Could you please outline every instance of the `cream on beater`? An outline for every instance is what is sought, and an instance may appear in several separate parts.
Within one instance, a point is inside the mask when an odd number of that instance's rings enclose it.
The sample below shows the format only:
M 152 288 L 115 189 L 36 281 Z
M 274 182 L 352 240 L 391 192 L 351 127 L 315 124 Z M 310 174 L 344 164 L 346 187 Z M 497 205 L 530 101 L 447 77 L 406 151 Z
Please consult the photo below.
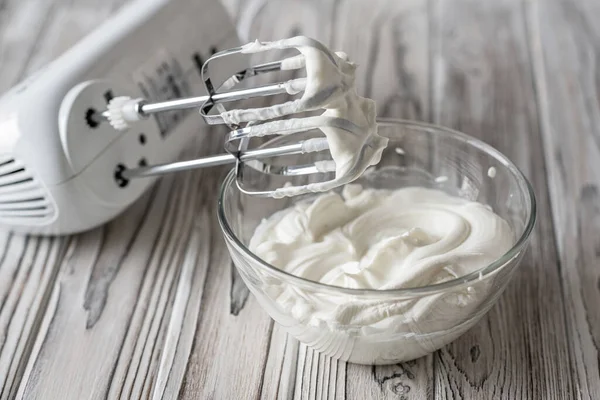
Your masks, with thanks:
M 288 196 L 311 192 L 322 192 L 350 182 L 360 176 L 369 166 L 377 164 L 380 160 L 382 151 L 387 145 L 388 139 L 378 135 L 377 130 L 375 101 L 357 95 L 355 84 L 355 75 L 356 65 L 348 60 L 346 54 L 340 52 L 334 53 L 318 42 L 302 36 L 271 42 L 253 42 L 242 47 L 242 53 L 255 53 L 275 49 L 283 49 L 296 48 L 301 54 L 284 60 L 281 68 L 288 71 L 305 67 L 306 77 L 288 81 L 285 86 L 289 94 L 303 93 L 300 98 L 280 104 L 259 108 L 226 111 L 221 114 L 224 120 L 230 124 L 253 121 L 264 121 L 301 112 L 324 109 L 324 113 L 319 117 L 298 118 L 276 121 L 265 125 L 265 130 L 261 132 L 260 127 L 254 127 L 256 136 L 286 132 L 291 133 L 299 131 L 311 126 L 320 128 L 326 136 L 334 164 L 326 162 L 319 164 L 325 171 L 335 170 L 336 176 L 334 180 L 302 186 L 278 189 L 275 193 L 275 197 Z M 342 118 L 357 126 L 360 133 L 355 135 L 327 124 L 329 117 Z

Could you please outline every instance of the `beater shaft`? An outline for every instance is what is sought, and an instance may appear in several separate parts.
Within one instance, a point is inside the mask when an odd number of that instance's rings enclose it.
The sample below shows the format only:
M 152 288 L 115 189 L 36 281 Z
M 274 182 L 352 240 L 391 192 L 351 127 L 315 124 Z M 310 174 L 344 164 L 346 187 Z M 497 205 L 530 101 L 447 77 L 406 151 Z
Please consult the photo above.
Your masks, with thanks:
M 155 176 L 161 175 L 193 169 L 210 167 L 234 163 L 237 161 L 246 162 L 252 160 L 256 160 L 278 156 L 287 155 L 301 154 L 306 152 L 305 142 L 295 144 L 269 148 L 249 150 L 240 153 L 238 157 L 233 154 L 223 154 L 191 160 L 156 165 L 145 167 L 140 167 L 123 171 L 122 176 L 127 179 Z
M 230 102 L 247 99 L 259 96 L 267 96 L 279 94 L 287 92 L 285 83 L 274 84 L 233 91 L 213 94 L 212 96 L 201 96 L 176 99 L 162 102 L 148 103 L 143 100 L 131 100 L 138 103 L 134 106 L 140 119 L 156 113 L 178 110 L 199 108 L 210 100 L 215 103 L 221 103 Z M 109 110 L 102 113 L 102 117 L 109 118 Z
M 230 130 L 224 146 L 227 153 L 172 163 L 128 169 L 121 163 L 115 171 L 115 178 L 121 181 L 136 178 L 154 176 L 192 169 L 209 167 L 233 163 L 236 167 L 236 180 L 238 187 L 243 193 L 260 196 L 282 197 L 317 191 L 324 191 L 350 182 L 358 177 L 381 152 L 384 139 L 376 135 L 375 109 L 374 102 L 357 95 L 354 86 L 354 72 L 356 67 L 344 53 L 332 52 L 316 40 L 300 36 L 275 42 L 256 42 L 216 53 L 203 64 L 201 74 L 207 95 L 157 102 L 123 96 L 114 98 L 108 105 L 108 111 L 102 114 L 115 129 L 125 131 L 134 123 L 157 113 L 188 109 L 198 109 L 201 117 L 208 125 L 225 124 Z M 212 70 L 217 70 L 221 76 L 224 69 L 212 65 L 216 60 L 235 55 L 247 55 L 267 51 L 287 51 L 293 49 L 301 53 L 278 61 L 251 66 L 230 76 L 220 83 Z M 259 97 L 274 96 L 280 94 L 299 95 L 280 104 L 250 108 L 229 110 L 222 104 Z M 283 71 L 287 73 L 277 76 L 285 81 L 255 87 L 237 86 L 247 79 L 258 75 Z M 316 181 L 308 177 L 295 180 L 303 184 L 295 186 L 289 177 L 320 174 L 333 179 Z M 316 153 L 328 150 L 329 156 L 288 157 L 272 162 L 268 159 L 290 155 Z M 277 136 L 281 138 L 262 143 L 260 148 L 253 150 L 250 146 L 269 136 Z M 320 115 L 305 115 L 321 111 Z

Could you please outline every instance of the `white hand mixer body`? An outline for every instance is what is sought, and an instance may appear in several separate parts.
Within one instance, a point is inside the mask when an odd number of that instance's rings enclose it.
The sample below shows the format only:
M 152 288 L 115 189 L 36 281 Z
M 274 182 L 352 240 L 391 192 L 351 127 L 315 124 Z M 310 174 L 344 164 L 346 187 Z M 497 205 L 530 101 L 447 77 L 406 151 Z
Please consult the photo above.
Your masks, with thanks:
M 142 195 L 153 183 L 153 179 L 138 179 L 121 188 L 115 181 L 116 165 L 136 166 L 144 161 L 150 164 L 172 161 L 197 133 L 197 115 L 179 112 L 143 121 L 125 132 L 118 132 L 107 123 L 100 123 L 94 118 L 95 112 L 104 110 L 112 97 L 123 95 L 145 97 L 157 101 L 204 92 L 201 74 L 202 63 L 214 52 L 239 45 L 236 29 L 220 2 L 191 0 L 137 0 L 128 5 L 65 53 L 0 98 L 0 228 L 19 232 L 39 234 L 65 234 L 88 230 L 113 218 Z
M 353 84 L 353 65 L 312 39 L 300 37 L 272 43 L 257 43 L 235 48 L 238 43 L 234 28 L 218 2 L 198 2 L 194 0 L 140 0 L 130 5 L 54 62 L 6 94 L 0 101 L 0 225 L 16 231 L 40 234 L 66 234 L 87 230 L 108 221 L 141 196 L 152 183 L 153 179 L 134 179 L 187 169 L 236 162 L 238 172 L 238 186 L 247 193 L 277 197 L 330 189 L 355 179 L 370 165 L 378 162 L 387 141 L 377 135 L 373 102 L 356 95 Z M 208 124 L 226 123 L 231 130 L 225 143 L 229 153 L 190 161 L 171 163 L 197 133 L 197 126 L 185 109 L 198 108 Z M 246 166 L 263 173 L 290 176 L 336 171 L 335 179 L 299 187 L 270 190 L 249 189 L 242 180 Z M 269 157 L 329 150 L 340 161 L 348 146 L 359 155 L 353 159 L 345 159 L 343 164 L 323 160 L 303 165 L 278 166 L 261 161 Z M 265 72 L 305 68 L 308 77 L 255 88 L 232 90 L 241 80 Z M 302 97 L 276 106 L 254 109 L 226 111 L 223 104 L 230 101 L 280 93 L 296 94 L 303 92 Z M 241 60 L 227 56 L 295 47 L 303 54 L 280 61 L 243 69 Z M 288 135 L 318 129 L 327 136 L 278 147 L 248 148 L 250 139 L 270 135 Z M 208 74 L 209 64 L 225 57 L 229 67 L 243 71 L 230 76 L 218 68 Z M 273 121 L 278 117 L 326 108 L 324 115 Z M 310 66 L 309 57 L 327 60 Z M 198 97 L 189 96 L 203 91 L 208 94 Z M 223 82 L 216 90 L 213 82 Z M 348 144 L 339 138 L 349 136 Z

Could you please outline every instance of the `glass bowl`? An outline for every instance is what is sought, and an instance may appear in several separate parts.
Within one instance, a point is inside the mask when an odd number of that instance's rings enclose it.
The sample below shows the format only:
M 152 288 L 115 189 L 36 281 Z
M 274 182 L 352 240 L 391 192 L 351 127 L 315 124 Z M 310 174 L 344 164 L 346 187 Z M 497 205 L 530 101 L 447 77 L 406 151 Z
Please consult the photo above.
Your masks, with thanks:
M 491 307 L 503 291 L 525 252 L 535 221 L 535 198 L 529 182 L 511 161 L 489 145 L 459 132 L 428 124 L 398 120 L 379 120 L 379 133 L 390 140 L 380 163 L 357 181 L 365 187 L 387 189 L 415 186 L 440 189 L 450 194 L 488 205 L 511 226 L 516 239 L 513 247 L 496 261 L 470 274 L 433 285 L 392 290 L 352 289 L 327 285 L 292 275 L 265 262 L 249 250 L 247 246 L 257 225 L 266 217 L 297 202 L 306 200 L 306 196 L 282 199 L 261 198 L 245 195 L 236 187 L 234 170 L 229 174 L 222 185 L 219 200 L 218 217 L 231 257 L 246 285 L 269 315 L 293 336 L 315 350 L 337 359 L 360 364 L 391 364 L 417 358 L 432 352 L 453 341 L 476 323 Z M 365 305 L 381 310 L 394 309 L 403 311 L 385 324 L 355 325 L 350 322 L 333 324 L 318 316 L 351 312 Z M 288 137 L 275 138 L 278 144 L 288 143 Z

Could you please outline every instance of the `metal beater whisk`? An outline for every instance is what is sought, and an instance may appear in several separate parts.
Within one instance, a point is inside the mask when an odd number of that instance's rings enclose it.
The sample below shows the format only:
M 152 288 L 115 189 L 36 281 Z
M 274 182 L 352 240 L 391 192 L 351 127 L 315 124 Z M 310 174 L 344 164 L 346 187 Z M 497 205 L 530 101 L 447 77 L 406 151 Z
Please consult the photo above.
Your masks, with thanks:
M 237 184 L 241 191 L 250 195 L 273 196 L 277 188 L 258 188 L 245 177 L 249 167 L 252 171 L 273 176 L 290 177 L 304 175 L 332 173 L 337 169 L 330 157 L 323 160 L 313 160 L 301 165 L 279 165 L 267 161 L 276 157 L 324 152 L 329 149 L 329 145 L 320 128 L 332 128 L 346 132 L 350 135 L 360 135 L 361 128 L 345 118 L 320 116 L 286 119 L 280 118 L 302 112 L 322 109 L 329 97 L 348 88 L 341 86 L 343 82 L 332 82 L 331 91 L 318 99 L 301 98 L 271 107 L 256 109 L 226 111 L 224 104 L 240 100 L 283 94 L 293 95 L 304 93 L 307 86 L 307 78 L 299 78 L 252 88 L 235 89 L 239 84 L 249 78 L 273 72 L 297 70 L 306 67 L 306 61 L 302 54 L 276 61 L 249 67 L 231 76 L 215 89 L 209 66 L 213 61 L 237 54 L 257 53 L 274 49 L 311 48 L 320 51 L 335 68 L 341 59 L 316 40 L 305 37 L 296 37 L 278 42 L 256 43 L 219 52 L 205 62 L 202 69 L 202 77 L 208 94 L 204 96 L 179 99 L 156 103 L 149 102 L 144 99 L 132 99 L 128 97 L 118 97 L 112 100 L 107 110 L 102 114 L 116 130 L 126 130 L 130 124 L 147 118 L 156 113 L 186 109 L 198 109 L 207 124 L 227 124 L 231 130 L 224 145 L 227 153 L 190 160 L 124 170 L 121 175 L 127 179 L 159 175 L 191 169 L 209 167 L 232 163 L 237 163 Z M 250 148 L 250 139 L 272 135 L 284 135 L 286 140 L 275 140 L 256 148 Z M 336 178 L 342 184 L 356 179 L 361 172 L 356 164 L 342 179 Z M 297 136 L 305 139 L 296 141 Z

